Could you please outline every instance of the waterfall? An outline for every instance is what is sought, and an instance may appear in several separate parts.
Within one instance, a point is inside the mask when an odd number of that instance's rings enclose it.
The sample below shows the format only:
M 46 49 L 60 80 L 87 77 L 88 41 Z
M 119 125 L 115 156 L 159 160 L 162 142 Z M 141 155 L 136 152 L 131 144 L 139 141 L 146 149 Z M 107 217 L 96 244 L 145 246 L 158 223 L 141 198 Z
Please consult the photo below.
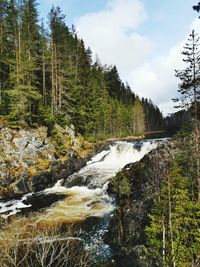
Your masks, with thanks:
M 46 208 L 42 213 L 46 221 L 47 220 L 58 220 L 65 219 L 66 221 L 73 222 L 82 221 L 89 217 L 101 217 L 109 213 L 113 210 L 113 202 L 110 196 L 108 196 L 106 190 L 110 179 L 115 176 L 117 172 L 129 163 L 138 161 L 147 153 L 158 146 L 159 142 L 158 140 L 144 140 L 146 141 L 128 142 L 119 141 L 110 146 L 108 150 L 105 150 L 93 157 L 87 164 L 87 165 L 78 172 L 66 178 L 66 186 L 63 185 L 63 181 L 59 181 L 52 187 L 38 193 L 27 194 L 18 200 L 2 201 L 0 203 L 0 215 L 5 218 L 12 215 L 27 209 L 37 210 L 37 205 L 41 208 Z M 41 205 L 45 202 L 44 206 Z
M 77 185 L 77 183 L 86 185 L 87 187 L 92 188 L 102 187 L 106 182 L 116 175 L 116 173 L 126 165 L 126 164 L 135 162 L 140 160 L 146 154 L 158 146 L 159 141 L 155 140 L 146 140 L 148 141 L 129 142 L 125 142 L 119 141 L 110 146 L 108 151 L 103 151 L 92 158 L 83 169 L 67 178 L 66 185 L 72 184 Z

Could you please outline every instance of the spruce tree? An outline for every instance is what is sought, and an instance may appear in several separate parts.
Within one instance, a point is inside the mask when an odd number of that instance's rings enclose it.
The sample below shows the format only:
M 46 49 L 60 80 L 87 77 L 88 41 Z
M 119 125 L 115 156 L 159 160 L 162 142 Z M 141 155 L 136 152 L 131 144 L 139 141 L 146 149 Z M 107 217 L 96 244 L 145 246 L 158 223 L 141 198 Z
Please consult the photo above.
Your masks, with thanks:
M 7 12 L 8 1 L 4 0 L 0 1 L 0 109 L 4 108 L 5 107 L 4 103 L 5 97 L 5 93 L 7 84 L 8 74 L 8 66 L 6 63 L 6 55 L 10 52 L 8 44 L 6 40 L 7 40 L 7 30 L 6 26 Z
M 199 112 L 198 108 L 200 96 L 200 64 L 199 39 L 198 35 L 193 31 L 192 31 L 182 53 L 184 57 L 183 61 L 185 62 L 187 66 L 184 70 L 176 70 L 176 76 L 180 79 L 181 83 L 179 85 L 179 89 L 178 91 L 182 96 L 173 100 L 178 103 L 177 107 L 182 108 L 191 109 L 194 122 L 194 141 L 196 157 L 196 175 L 198 195 L 198 201 L 200 201 L 200 160 L 199 155 L 200 151 L 199 144 Z
M 145 118 L 143 106 L 141 102 L 137 96 L 132 110 L 132 131 L 133 135 L 139 135 L 144 134 L 145 128 Z
M 10 70 L 9 77 L 11 88 L 8 93 L 11 99 L 11 111 L 10 116 L 16 120 L 20 120 L 24 121 L 29 124 L 32 124 L 33 115 L 37 113 L 38 105 L 41 96 L 37 87 L 37 73 L 36 75 L 37 67 L 37 45 L 39 42 L 38 21 L 37 14 L 36 5 L 35 1 L 31 0 L 25 1 L 19 1 L 17 8 L 17 27 L 15 36 L 16 40 L 15 53 L 15 58 L 11 59 L 10 63 L 11 67 Z

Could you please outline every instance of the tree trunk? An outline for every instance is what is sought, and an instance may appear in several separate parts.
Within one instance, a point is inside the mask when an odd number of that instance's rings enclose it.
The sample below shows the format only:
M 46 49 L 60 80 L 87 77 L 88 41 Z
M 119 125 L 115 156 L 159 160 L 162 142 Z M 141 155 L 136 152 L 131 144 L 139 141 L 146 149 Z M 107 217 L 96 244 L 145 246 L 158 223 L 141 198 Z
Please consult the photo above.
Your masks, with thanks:
M 192 32 L 193 47 L 192 45 L 193 59 L 193 63 L 194 61 L 193 68 L 193 72 L 194 88 L 194 92 L 193 90 L 194 95 L 194 99 L 195 115 L 195 122 L 194 137 L 196 156 L 196 162 L 197 174 L 196 172 L 197 178 L 197 183 L 198 197 L 198 201 L 200 201 L 200 170 L 199 151 L 199 138 L 198 119 L 198 112 L 197 93 L 197 86 L 196 75 L 198 59 L 195 56 L 195 38 L 194 29 Z
M 169 222 L 170 239 L 171 247 L 171 256 L 170 254 L 171 258 L 172 262 L 171 262 L 173 267 L 176 267 L 174 251 L 174 238 L 173 233 L 172 216 L 172 211 L 171 194 L 171 185 L 170 176 L 168 176 L 168 202 Z
M 55 114 L 59 113 L 58 112 L 58 69 L 57 54 L 57 47 L 55 44 Z
M 17 63 L 16 61 L 17 69 L 17 84 L 19 87 L 20 83 L 22 83 L 25 81 L 20 80 L 20 78 L 22 70 L 21 53 L 21 33 L 20 24 L 18 27 L 18 45 L 17 50 L 18 50 L 16 54 L 16 59 Z M 24 106 L 22 92 L 20 88 L 19 90 L 19 94 L 20 100 L 19 98 L 20 106 L 20 107 L 23 113 L 24 113 Z
M 43 103 L 46 107 L 47 104 L 46 93 L 46 70 L 45 57 L 45 53 L 43 48 L 42 61 L 42 66 L 43 72 L 42 70 L 43 80 Z
M 3 55 L 3 24 L 1 21 L 0 26 L 0 55 Z
M 62 94 L 63 88 L 62 90 L 63 84 L 63 75 L 61 72 L 60 62 L 59 65 L 59 88 L 58 99 L 58 103 L 59 109 L 61 112 L 62 104 Z
M 55 76 L 54 71 L 54 43 L 52 39 L 51 55 L 51 70 L 52 82 L 51 97 L 51 110 L 53 115 L 54 115 L 55 107 L 55 87 L 54 74 Z
M 164 214 L 162 217 L 162 234 L 163 232 L 162 239 L 162 253 L 163 263 L 163 267 L 165 266 L 166 258 L 166 231 L 165 227 Z
M 197 181 L 198 197 L 198 202 L 200 202 L 200 168 L 199 151 L 200 153 L 199 146 L 199 136 L 198 119 L 198 108 L 197 97 L 196 86 L 194 86 L 194 96 L 195 112 L 195 124 L 194 135 L 194 139 L 196 155 L 196 160 L 197 176 Z

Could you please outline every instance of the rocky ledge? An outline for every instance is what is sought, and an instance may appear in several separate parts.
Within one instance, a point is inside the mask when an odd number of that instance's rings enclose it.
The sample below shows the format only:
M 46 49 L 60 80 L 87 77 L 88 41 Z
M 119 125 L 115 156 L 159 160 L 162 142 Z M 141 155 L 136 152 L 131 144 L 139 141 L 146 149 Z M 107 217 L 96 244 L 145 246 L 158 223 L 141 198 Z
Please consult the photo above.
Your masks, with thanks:
M 174 155 L 177 149 L 172 142 L 160 145 L 159 147 L 143 157 L 142 161 L 126 165 L 124 168 L 113 180 L 110 187 L 110 193 L 114 193 L 116 195 L 117 203 L 117 207 L 111 222 L 110 229 L 104 240 L 109 244 L 113 251 L 113 260 L 104 266 L 127 267 L 149 267 L 152 265 L 148 260 L 148 256 L 145 249 L 145 233 L 144 229 L 148 222 L 148 214 L 151 208 L 155 192 L 159 192 L 161 186 L 165 176 L 166 171 L 173 160 Z
M 0 126 L 0 197 L 5 197 L 12 196 L 16 194 L 22 194 L 33 191 L 38 191 L 51 186 L 59 179 L 66 177 L 84 166 L 87 160 L 87 156 L 91 153 L 92 149 L 91 144 L 86 143 L 81 136 L 75 136 L 73 127 L 66 127 L 64 130 L 61 126 L 56 125 L 51 136 L 48 136 L 46 127 L 40 127 L 36 129 L 27 129 L 15 130 L 8 127 Z

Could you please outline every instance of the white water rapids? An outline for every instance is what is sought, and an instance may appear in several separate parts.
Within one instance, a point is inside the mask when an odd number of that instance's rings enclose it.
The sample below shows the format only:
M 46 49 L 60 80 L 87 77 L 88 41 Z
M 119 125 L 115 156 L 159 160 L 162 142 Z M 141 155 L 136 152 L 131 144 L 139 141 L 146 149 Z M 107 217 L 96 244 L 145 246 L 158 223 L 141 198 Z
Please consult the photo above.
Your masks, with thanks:
M 121 169 L 128 163 L 135 162 L 139 160 L 150 151 L 158 146 L 160 140 L 146 140 L 139 142 L 124 142 L 120 141 L 110 145 L 109 150 L 105 150 L 98 154 L 89 161 L 86 166 L 76 173 L 67 178 L 67 181 L 72 181 L 78 178 L 81 184 L 87 186 L 74 186 L 70 188 L 61 185 L 63 181 L 58 181 L 53 187 L 38 193 L 25 195 L 21 199 L 17 200 L 4 201 L 0 202 L 0 215 L 5 218 L 22 211 L 23 210 L 30 209 L 34 205 L 31 199 L 39 197 L 39 201 L 43 201 L 42 198 L 46 198 L 58 195 L 63 197 L 58 201 L 46 208 L 42 210 L 42 216 L 44 220 L 52 221 L 56 220 L 70 222 L 79 222 L 84 220 L 89 217 L 102 217 L 112 211 L 113 209 L 112 199 L 108 195 L 106 191 L 109 180 Z

